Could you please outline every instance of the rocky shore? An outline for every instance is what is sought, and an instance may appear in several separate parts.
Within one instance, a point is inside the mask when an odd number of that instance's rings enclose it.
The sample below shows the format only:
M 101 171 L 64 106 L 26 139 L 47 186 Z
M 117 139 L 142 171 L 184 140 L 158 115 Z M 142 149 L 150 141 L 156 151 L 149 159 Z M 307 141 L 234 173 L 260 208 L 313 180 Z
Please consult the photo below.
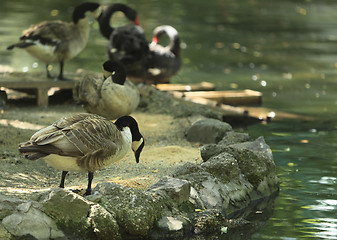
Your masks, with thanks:
M 178 101 L 167 94 L 148 86 L 140 86 L 142 98 L 138 111 L 149 116 L 159 114 L 170 115 L 174 121 L 170 122 L 171 131 L 175 124 L 179 124 L 179 133 L 170 139 L 165 139 L 164 128 L 157 129 L 153 140 L 149 140 L 149 157 L 158 145 L 158 139 L 161 139 L 160 145 L 172 146 L 179 143 L 184 148 L 193 149 L 192 153 L 199 152 L 199 156 L 193 156 L 194 161 L 179 161 L 175 164 L 168 160 L 169 165 L 162 166 L 173 170 L 161 174 L 147 184 L 140 182 L 141 188 L 124 182 L 100 180 L 94 189 L 92 195 L 84 197 L 69 190 L 52 187 L 41 191 L 27 191 L 23 194 L 13 194 L 7 189 L 0 192 L 0 239 L 209 239 L 212 235 L 215 239 L 223 234 L 234 237 L 244 233 L 248 235 L 257 231 L 272 214 L 274 198 L 278 192 L 279 184 L 271 150 L 262 137 L 253 140 L 247 133 L 233 130 L 231 125 L 222 121 L 223 115 L 200 105 Z M 23 163 L 13 163 L 13 156 L 10 149 L 2 160 L 5 164 L 12 160 L 13 168 Z M 176 154 L 164 155 L 169 160 L 187 152 L 176 147 Z M 141 115 L 145 121 L 150 120 Z M 12 184 L 12 190 L 17 185 Z M 3 184 L 3 190 L 7 184 Z M 152 172 L 157 173 L 155 168 Z

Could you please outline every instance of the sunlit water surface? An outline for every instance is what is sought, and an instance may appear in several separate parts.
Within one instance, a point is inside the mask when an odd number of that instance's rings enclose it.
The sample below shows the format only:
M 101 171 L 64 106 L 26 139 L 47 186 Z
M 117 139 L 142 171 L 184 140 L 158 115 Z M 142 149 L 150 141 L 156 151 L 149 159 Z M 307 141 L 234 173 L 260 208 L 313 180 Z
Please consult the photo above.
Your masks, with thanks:
M 175 26 L 179 32 L 182 42 L 183 69 L 171 81 L 177 83 L 189 83 L 207 81 L 215 83 L 218 90 L 231 89 L 251 89 L 263 92 L 263 106 L 274 110 L 283 111 L 310 117 L 310 121 L 303 118 L 281 120 L 252 126 L 247 129 L 252 137 L 264 136 L 266 141 L 272 148 L 281 184 L 280 193 L 275 202 L 274 214 L 260 231 L 250 236 L 243 235 L 241 239 L 325 239 L 337 239 L 337 158 L 336 154 L 337 140 L 336 122 L 337 84 L 337 6 L 335 1 L 293 0 L 213 0 L 209 1 L 189 0 L 180 1 L 164 0 L 130 0 L 125 2 L 138 9 L 140 22 L 150 41 L 152 29 L 157 25 L 168 24 Z M 80 1 L 60 0 L 56 1 L 48 0 L 2 0 L 0 11 L 0 64 L 10 66 L 19 71 L 45 71 L 45 66 L 21 50 L 5 51 L 5 47 L 17 40 L 22 30 L 26 28 L 32 23 L 54 19 L 70 20 L 72 7 Z M 106 59 L 106 47 L 107 41 L 100 36 L 97 23 L 93 22 L 90 38 L 87 48 L 77 57 L 65 63 L 65 71 L 74 71 L 77 67 L 100 72 L 101 65 Z M 54 73 L 58 73 L 58 66 L 54 65 Z M 220 238 L 226 238 L 224 233 Z M 112 3 L 104 0 L 105 4 Z

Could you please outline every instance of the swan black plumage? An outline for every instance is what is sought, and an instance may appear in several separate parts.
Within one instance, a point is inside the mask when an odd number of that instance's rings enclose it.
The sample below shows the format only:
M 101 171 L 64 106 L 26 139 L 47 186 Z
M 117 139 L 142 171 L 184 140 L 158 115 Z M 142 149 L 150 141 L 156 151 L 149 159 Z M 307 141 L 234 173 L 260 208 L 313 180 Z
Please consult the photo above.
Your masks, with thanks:
M 139 25 L 137 14 L 135 10 L 124 4 L 117 3 L 119 4 L 114 4 L 107 7 L 99 18 L 100 31 L 105 38 L 109 39 L 108 48 L 108 55 L 110 60 L 120 62 L 124 65 L 128 77 L 139 77 L 144 79 L 146 72 L 146 64 L 149 47 L 143 29 Z M 110 25 L 111 19 L 114 13 L 119 11 L 123 12 L 127 19 L 128 19 L 134 23 L 128 24 L 118 27 L 113 27 Z
M 153 31 L 153 37 L 152 41 L 149 46 L 150 51 L 148 56 L 147 65 L 147 80 L 153 81 L 155 83 L 162 83 L 169 82 L 169 79 L 173 76 L 179 71 L 181 67 L 180 50 L 180 41 L 179 37 L 178 32 L 175 28 L 169 25 L 162 25 L 157 27 Z M 163 46 L 158 44 L 159 40 L 166 33 L 170 41 L 167 46 Z

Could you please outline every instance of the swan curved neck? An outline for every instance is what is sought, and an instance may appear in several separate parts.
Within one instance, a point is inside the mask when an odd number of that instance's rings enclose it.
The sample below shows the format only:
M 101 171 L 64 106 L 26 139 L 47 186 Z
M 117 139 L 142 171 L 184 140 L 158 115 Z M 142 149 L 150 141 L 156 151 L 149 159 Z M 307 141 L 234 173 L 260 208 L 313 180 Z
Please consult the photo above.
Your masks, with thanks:
M 163 36 L 165 33 L 169 38 L 170 42 L 169 43 L 166 47 L 168 49 L 174 54 L 177 56 L 179 56 L 180 52 L 180 41 L 177 30 L 174 28 L 168 25 L 163 25 L 156 28 L 153 33 L 152 45 L 156 45 L 158 42 L 161 36 Z
M 135 10 L 129 7 L 124 4 L 117 3 L 108 7 L 98 19 L 100 27 L 100 30 L 102 34 L 105 38 L 109 39 L 110 36 L 115 29 L 115 28 L 110 25 L 110 22 L 112 17 L 115 12 L 120 11 L 124 13 L 125 17 L 131 21 L 132 21 L 137 25 L 139 25 L 139 20 L 138 22 L 137 14 Z

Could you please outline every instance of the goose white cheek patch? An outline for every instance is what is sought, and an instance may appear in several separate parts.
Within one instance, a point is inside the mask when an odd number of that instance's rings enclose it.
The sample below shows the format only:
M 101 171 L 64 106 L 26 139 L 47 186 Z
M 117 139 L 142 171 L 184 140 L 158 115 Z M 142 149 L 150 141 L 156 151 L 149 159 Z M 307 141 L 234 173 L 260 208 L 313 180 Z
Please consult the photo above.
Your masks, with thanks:
M 132 144 L 132 149 L 134 152 L 137 151 L 137 150 L 139 147 L 143 142 L 143 138 L 142 138 L 138 141 L 133 141 Z

